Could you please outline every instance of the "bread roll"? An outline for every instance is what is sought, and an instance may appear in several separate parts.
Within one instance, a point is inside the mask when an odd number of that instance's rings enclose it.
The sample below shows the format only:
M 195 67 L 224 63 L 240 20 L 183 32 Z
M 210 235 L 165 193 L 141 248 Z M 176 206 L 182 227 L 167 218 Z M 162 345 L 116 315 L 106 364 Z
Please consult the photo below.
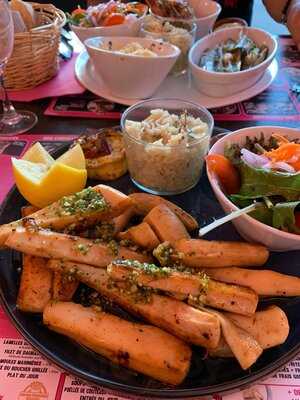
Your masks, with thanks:
M 32 6 L 29 2 L 24 2 L 21 0 L 11 0 L 11 10 L 19 12 L 26 26 L 27 30 L 29 30 L 36 26 L 36 17 L 35 12 Z

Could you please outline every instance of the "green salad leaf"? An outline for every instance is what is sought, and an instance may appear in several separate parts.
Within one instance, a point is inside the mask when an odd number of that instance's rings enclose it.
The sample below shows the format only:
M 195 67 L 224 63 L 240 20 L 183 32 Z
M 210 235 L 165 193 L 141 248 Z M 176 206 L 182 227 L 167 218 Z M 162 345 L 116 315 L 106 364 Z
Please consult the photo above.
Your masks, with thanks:
M 239 164 L 239 168 L 241 179 L 241 186 L 239 194 L 245 198 L 254 199 L 260 198 L 266 196 L 281 196 L 288 201 L 292 201 L 300 199 L 300 174 L 294 174 L 275 172 L 267 170 L 254 168 L 243 162 Z
M 273 207 L 273 213 L 272 226 L 279 229 L 290 232 L 300 234 L 300 228 L 296 226 L 295 215 L 295 209 L 300 205 L 300 201 L 296 201 L 292 202 L 278 203 Z

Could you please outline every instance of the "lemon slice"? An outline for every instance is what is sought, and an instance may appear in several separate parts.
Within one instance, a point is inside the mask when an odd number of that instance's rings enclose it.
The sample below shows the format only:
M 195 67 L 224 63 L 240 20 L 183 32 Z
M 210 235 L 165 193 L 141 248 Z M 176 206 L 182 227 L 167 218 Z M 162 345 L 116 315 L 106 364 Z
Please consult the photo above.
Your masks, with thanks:
M 23 156 L 22 159 L 25 160 L 29 161 L 33 163 L 40 163 L 44 164 L 49 167 L 54 163 L 54 160 L 44 147 L 38 142 L 37 141 L 34 145 L 29 148 Z
M 29 161 L 12 158 L 13 171 L 17 188 L 26 200 L 33 205 L 37 207 L 42 208 L 61 198 L 61 197 L 73 194 L 84 189 L 87 178 L 87 171 L 84 169 L 76 169 L 56 161 L 52 164 L 50 168 L 40 163 L 33 163 Z
M 55 161 L 58 162 L 73 168 L 80 169 L 85 169 L 86 167 L 86 163 L 84 154 L 80 144 L 76 144 L 75 146 L 70 149 L 62 155 Z

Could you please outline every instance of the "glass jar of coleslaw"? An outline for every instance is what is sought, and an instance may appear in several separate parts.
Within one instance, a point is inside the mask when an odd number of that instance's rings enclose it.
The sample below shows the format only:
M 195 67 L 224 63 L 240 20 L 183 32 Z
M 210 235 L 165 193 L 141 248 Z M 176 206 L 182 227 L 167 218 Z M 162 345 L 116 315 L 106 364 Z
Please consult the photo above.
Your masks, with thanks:
M 140 188 L 150 193 L 162 195 L 172 195 L 184 192 L 196 185 L 200 177 L 205 156 L 208 150 L 213 126 L 213 117 L 206 109 L 193 103 L 177 99 L 151 99 L 136 104 L 125 111 L 122 116 L 121 123 L 124 139 L 128 168 L 132 181 Z

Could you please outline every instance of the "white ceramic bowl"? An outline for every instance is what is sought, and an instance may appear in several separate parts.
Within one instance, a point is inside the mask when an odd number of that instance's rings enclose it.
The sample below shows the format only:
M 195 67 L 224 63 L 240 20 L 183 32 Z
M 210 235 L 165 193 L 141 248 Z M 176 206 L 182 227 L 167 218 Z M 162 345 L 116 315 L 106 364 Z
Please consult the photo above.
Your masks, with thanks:
M 188 0 L 189 4 L 193 7 L 196 17 L 197 18 L 192 21 L 197 24 L 196 39 L 200 39 L 210 33 L 217 19 L 217 18 L 221 11 L 221 5 L 215 1 L 211 0 L 201 0 L 203 1 L 195 0 Z
M 70 25 L 71 30 L 75 33 L 82 42 L 89 38 L 103 36 L 124 36 L 128 37 L 130 36 L 135 37 L 133 36 L 138 36 L 142 22 L 143 22 L 144 17 L 142 16 L 132 23 L 128 24 L 128 23 L 110 26 L 102 27 L 82 27 L 71 24 Z
M 95 69 L 96 73 L 100 74 L 103 80 L 114 96 L 135 99 L 144 99 L 152 96 L 165 78 L 175 63 L 181 51 L 177 47 L 167 43 L 145 38 L 119 37 L 97 37 L 88 39 L 84 43 L 90 56 Z M 114 51 L 122 48 L 126 45 L 133 42 L 140 43 L 144 48 L 149 48 L 157 54 L 157 57 L 145 57 L 119 53 Z M 112 50 L 107 50 L 109 45 Z
M 277 42 L 270 34 L 262 30 L 254 28 L 246 27 L 238 28 L 229 28 L 216 31 L 209 35 L 204 37 L 194 44 L 189 53 L 189 61 L 194 83 L 197 89 L 208 96 L 217 97 L 224 97 L 232 95 L 247 89 L 254 85 L 262 76 L 273 60 L 277 49 Z M 228 73 L 207 71 L 199 67 L 199 62 L 204 50 L 211 49 L 230 38 L 235 40 L 239 38 L 240 32 L 242 32 L 249 36 L 258 46 L 265 45 L 269 48 L 268 57 L 262 63 L 254 67 L 244 71 Z
M 262 243 L 267 246 L 270 250 L 277 251 L 300 250 L 300 235 L 285 232 L 262 223 L 247 215 L 243 215 L 232 221 L 235 227 L 242 237 L 249 241 Z M 231 143 L 244 144 L 247 137 L 259 137 L 262 131 L 267 139 L 271 134 L 276 133 L 287 137 L 293 139 L 300 137 L 300 130 L 290 128 L 274 126 L 257 126 L 238 130 L 225 136 L 216 142 L 210 150 L 208 154 L 223 154 L 225 144 Z M 238 209 L 226 196 L 222 190 L 215 175 L 207 171 L 209 181 L 217 199 L 225 212 L 229 213 Z

